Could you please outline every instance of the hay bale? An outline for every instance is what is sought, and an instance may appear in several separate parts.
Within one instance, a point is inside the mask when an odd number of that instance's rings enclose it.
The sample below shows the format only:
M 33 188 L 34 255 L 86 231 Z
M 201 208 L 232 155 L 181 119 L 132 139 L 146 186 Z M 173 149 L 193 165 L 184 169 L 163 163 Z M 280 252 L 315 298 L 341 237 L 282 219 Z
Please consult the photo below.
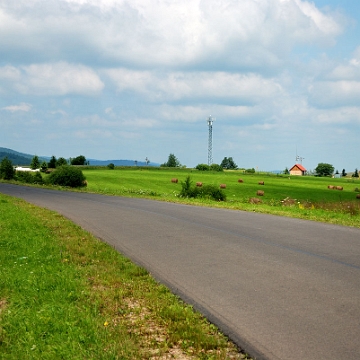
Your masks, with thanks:
M 220 184 L 220 188 L 223 189 L 225 189 L 226 188 L 226 184 Z
M 336 189 L 339 190 L 343 190 L 343 187 L 341 186 L 336 186 Z
M 238 179 L 238 183 L 243 183 L 243 179 Z
M 178 183 L 178 179 L 176 178 L 172 178 L 171 181 L 173 183 Z
M 201 182 L 196 182 L 196 186 L 198 187 L 202 187 L 203 183 Z
M 261 202 L 262 201 L 258 198 L 250 198 L 249 201 L 249 203 L 254 204 L 260 204 Z
M 328 189 L 334 189 L 334 186 L 332 185 L 328 185 Z
M 264 196 L 264 191 L 262 190 L 258 190 L 257 193 L 258 196 Z
M 264 185 L 264 181 L 259 181 L 258 184 L 260 185 Z

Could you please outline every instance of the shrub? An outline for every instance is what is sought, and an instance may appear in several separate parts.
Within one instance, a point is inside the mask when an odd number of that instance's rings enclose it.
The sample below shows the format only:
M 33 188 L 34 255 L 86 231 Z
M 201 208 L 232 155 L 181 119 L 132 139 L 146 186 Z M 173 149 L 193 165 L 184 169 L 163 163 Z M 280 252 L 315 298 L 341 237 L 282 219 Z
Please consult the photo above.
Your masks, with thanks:
M 179 195 L 180 197 L 193 198 L 201 198 L 212 199 L 218 201 L 226 201 L 226 196 L 223 191 L 214 185 L 205 185 L 201 187 L 196 186 L 192 186 L 192 181 L 188 175 L 184 182 L 181 182 L 182 189 Z
M 210 185 L 204 185 L 203 187 L 199 188 L 198 195 L 198 197 L 216 200 L 217 201 L 226 201 L 226 196 L 224 192 L 216 186 L 214 185 L 208 184 Z
M 23 183 L 36 184 L 43 184 L 44 182 L 40 172 L 21 171 L 17 171 L 15 177 L 16 180 Z
M 115 167 L 116 166 L 112 163 L 110 163 L 106 166 L 110 169 L 113 170 Z
M 210 166 L 210 170 L 212 171 L 216 171 L 221 172 L 223 171 L 223 169 L 220 165 L 216 164 L 211 164 Z
M 15 175 L 15 171 L 12 164 L 11 160 L 10 160 L 6 157 L 1 161 L 0 166 L 0 178 L 2 178 L 5 180 L 11 180 L 13 179 Z
M 72 166 L 64 165 L 57 168 L 50 174 L 48 180 L 50 184 L 56 185 L 72 187 L 79 187 L 86 186 L 85 177 L 80 169 Z
M 206 164 L 198 164 L 196 167 L 197 170 L 202 171 L 208 171 L 210 170 L 210 166 Z

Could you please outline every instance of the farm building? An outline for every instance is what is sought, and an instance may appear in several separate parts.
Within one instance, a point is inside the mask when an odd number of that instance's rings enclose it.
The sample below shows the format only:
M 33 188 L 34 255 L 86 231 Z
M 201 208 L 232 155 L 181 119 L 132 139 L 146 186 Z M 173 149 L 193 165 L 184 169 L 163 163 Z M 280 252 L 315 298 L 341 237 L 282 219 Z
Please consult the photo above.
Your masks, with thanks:
M 289 173 L 290 171 L 290 175 L 296 175 L 301 176 L 305 175 L 305 174 L 307 170 L 300 164 L 295 164 L 294 166 L 290 168 Z

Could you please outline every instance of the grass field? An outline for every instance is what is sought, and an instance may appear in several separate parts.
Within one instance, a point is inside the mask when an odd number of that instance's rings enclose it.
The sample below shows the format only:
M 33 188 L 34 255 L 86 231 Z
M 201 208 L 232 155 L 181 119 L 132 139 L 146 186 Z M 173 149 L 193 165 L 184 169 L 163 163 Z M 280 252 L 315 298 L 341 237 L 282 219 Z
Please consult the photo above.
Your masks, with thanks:
M 0 194 L 0 360 L 40 359 L 168 359 L 176 355 L 178 359 L 243 359 L 247 356 L 240 353 L 217 329 L 152 278 L 145 270 L 136 266 L 113 249 L 58 214 Z
M 108 246 L 57 214 L 0 194 L 0 359 L 166 359 L 176 355 L 178 359 L 231 359 L 246 358 L 212 325 L 151 278 L 145 270 L 138 267 Z M 143 197 L 157 200 L 186 203 L 201 206 L 210 206 L 295 217 L 350 226 L 360 227 L 360 200 L 356 199 L 356 189 L 360 187 L 360 180 L 305 177 L 289 177 L 266 174 L 246 175 L 239 171 L 230 171 L 222 173 L 201 172 L 189 169 L 120 168 L 112 169 L 97 169 L 83 168 L 88 183 L 88 187 L 75 191 L 83 191 L 122 196 Z M 216 185 L 226 184 L 224 191 L 227 197 L 225 202 L 203 199 L 179 198 L 182 183 L 188 175 L 194 183 L 199 182 Z M 342 186 L 343 190 L 329 190 L 328 185 Z M 249 202 L 250 198 L 258 198 L 262 202 L 257 204 Z M 264 190 L 264 196 L 256 196 L 257 190 Z M 171 178 L 178 178 L 179 183 L 172 183 Z M 259 185 L 259 181 L 264 181 L 264 185 Z
M 356 198 L 356 189 L 360 188 L 360 181 L 352 178 L 344 178 L 336 179 L 316 177 L 279 176 L 271 174 L 261 174 L 247 175 L 240 171 L 210 172 L 204 172 L 188 169 L 166 169 L 122 168 L 111 170 L 91 169 L 83 169 L 88 182 L 87 191 L 122 196 L 145 197 L 159 200 L 188 203 L 196 205 L 221 207 L 241 210 L 262 212 L 285 216 L 295 217 L 318 221 L 328 222 L 350 226 L 360 227 L 360 200 Z M 194 183 L 199 182 L 216 185 L 226 184 L 224 191 L 227 197 L 226 202 L 217 202 L 212 200 L 198 199 L 182 199 L 178 196 L 181 189 L 181 182 L 185 180 L 188 175 Z M 343 190 L 329 190 L 327 185 L 341 186 Z M 262 202 L 257 204 L 249 202 L 250 198 L 257 198 Z M 264 190 L 264 196 L 257 196 L 257 190 Z M 172 178 L 176 178 L 180 181 L 176 183 L 170 182 Z M 259 185 L 259 181 L 264 181 L 264 185 Z M 240 178 L 243 182 L 239 183 Z

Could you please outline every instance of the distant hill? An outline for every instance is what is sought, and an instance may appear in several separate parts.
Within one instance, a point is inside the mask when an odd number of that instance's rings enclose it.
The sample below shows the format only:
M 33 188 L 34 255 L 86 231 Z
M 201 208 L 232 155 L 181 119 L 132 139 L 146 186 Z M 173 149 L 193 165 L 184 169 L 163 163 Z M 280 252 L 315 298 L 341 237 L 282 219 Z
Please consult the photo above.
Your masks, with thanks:
M 34 155 L 22 153 L 15 151 L 11 149 L 0 147 L 0 161 L 6 157 L 15 165 L 30 165 L 32 159 Z M 136 165 L 134 160 L 105 160 L 87 159 L 91 165 L 98 166 L 106 166 L 112 162 L 115 166 L 146 166 L 145 162 L 138 161 Z M 50 159 L 50 157 L 44 156 L 39 157 L 40 162 L 46 161 L 47 163 Z M 159 166 L 159 164 L 155 163 L 149 163 L 148 166 Z
M 136 165 L 134 160 L 102 160 L 90 159 L 86 159 L 88 160 L 90 165 L 97 166 L 106 166 L 111 163 L 113 163 L 115 166 L 159 166 L 159 164 L 155 163 L 151 163 L 151 162 L 147 165 L 146 164 L 145 162 L 137 161 Z
M 31 161 L 34 156 L 34 155 L 22 153 L 15 151 L 11 149 L 5 148 L 0 147 L 0 161 L 6 157 L 14 164 L 12 165 L 30 165 Z M 48 158 L 39 156 L 39 158 L 40 162 L 47 161 L 48 161 Z

